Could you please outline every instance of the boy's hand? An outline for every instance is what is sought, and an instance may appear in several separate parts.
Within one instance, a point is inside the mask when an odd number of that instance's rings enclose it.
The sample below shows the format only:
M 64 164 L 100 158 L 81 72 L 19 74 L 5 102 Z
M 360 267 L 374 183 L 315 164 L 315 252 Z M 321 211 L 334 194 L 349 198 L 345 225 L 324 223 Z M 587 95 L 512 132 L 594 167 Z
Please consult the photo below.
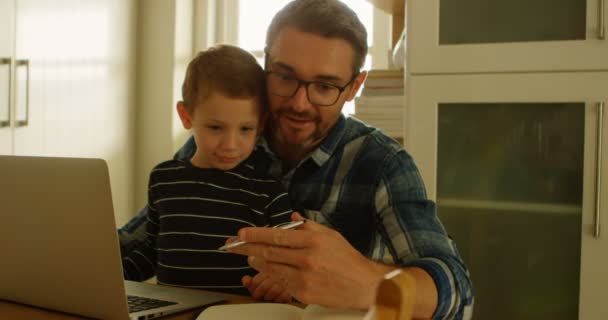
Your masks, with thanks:
M 277 281 L 271 278 L 267 275 L 263 273 L 259 273 L 253 277 L 249 276 L 243 276 L 242 281 L 243 285 L 248 289 L 252 297 L 259 299 L 281 303 L 288 303 L 292 301 L 292 297 L 286 290 L 287 286 L 284 280 Z

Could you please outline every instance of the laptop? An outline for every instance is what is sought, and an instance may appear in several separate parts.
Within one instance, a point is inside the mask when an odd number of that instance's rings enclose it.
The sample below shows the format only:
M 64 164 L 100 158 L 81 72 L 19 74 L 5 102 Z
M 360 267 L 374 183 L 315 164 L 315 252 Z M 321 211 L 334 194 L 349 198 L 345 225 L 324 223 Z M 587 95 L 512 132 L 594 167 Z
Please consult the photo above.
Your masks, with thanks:
M 150 319 L 168 314 L 217 303 L 226 300 L 226 295 L 195 290 L 128 281 L 124 281 L 113 208 L 108 170 L 104 160 L 98 159 L 0 156 L 0 255 L 0 299 L 6 300 L 99 319 Z M 128 299 L 140 301 L 129 314 Z M 145 298 L 143 303 L 138 297 Z

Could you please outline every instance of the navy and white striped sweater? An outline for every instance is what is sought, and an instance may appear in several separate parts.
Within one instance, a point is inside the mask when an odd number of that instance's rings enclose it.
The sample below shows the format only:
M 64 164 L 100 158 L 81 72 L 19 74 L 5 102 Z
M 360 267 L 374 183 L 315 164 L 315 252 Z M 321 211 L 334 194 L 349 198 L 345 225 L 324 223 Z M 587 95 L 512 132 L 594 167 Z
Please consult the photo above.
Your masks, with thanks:
M 235 236 L 240 228 L 251 226 L 270 226 L 289 221 L 291 210 L 289 198 L 282 185 L 269 175 L 256 173 L 252 166 L 245 161 L 232 170 L 204 169 L 193 166 L 189 161 L 179 160 L 169 160 L 156 166 L 150 173 L 146 240 L 122 260 L 126 279 L 140 281 L 156 275 L 159 283 L 170 285 L 244 294 L 248 293 L 241 283 L 242 276 L 256 274 L 255 270 L 248 266 L 246 257 L 224 252 L 216 249 L 224 244 L 227 238 Z

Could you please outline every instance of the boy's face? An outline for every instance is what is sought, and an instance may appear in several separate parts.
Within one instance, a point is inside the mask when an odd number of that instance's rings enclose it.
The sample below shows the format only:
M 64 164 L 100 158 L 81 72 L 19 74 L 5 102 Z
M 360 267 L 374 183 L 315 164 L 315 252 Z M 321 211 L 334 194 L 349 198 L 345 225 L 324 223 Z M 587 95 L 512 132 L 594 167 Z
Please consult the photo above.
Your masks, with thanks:
M 214 168 L 224 170 L 232 169 L 249 156 L 254 149 L 256 138 L 262 127 L 260 116 L 261 111 L 258 98 L 249 98 L 239 99 L 227 97 L 219 93 L 215 93 L 200 102 L 194 107 L 192 112 L 188 112 L 182 101 L 177 104 L 178 113 L 185 129 L 191 129 L 198 149 L 191 160 L 194 166 L 204 168 Z

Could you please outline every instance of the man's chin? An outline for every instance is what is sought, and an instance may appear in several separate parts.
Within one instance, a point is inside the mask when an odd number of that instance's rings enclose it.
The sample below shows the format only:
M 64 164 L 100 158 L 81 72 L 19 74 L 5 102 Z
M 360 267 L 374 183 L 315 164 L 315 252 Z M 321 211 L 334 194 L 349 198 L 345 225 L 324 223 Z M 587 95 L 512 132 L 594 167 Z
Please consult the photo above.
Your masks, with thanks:
M 305 148 L 303 149 L 311 148 L 317 145 L 319 142 L 318 140 L 314 139 L 314 135 L 309 134 L 307 135 L 295 135 L 283 136 L 283 140 L 287 145 L 296 146 L 300 148 Z

